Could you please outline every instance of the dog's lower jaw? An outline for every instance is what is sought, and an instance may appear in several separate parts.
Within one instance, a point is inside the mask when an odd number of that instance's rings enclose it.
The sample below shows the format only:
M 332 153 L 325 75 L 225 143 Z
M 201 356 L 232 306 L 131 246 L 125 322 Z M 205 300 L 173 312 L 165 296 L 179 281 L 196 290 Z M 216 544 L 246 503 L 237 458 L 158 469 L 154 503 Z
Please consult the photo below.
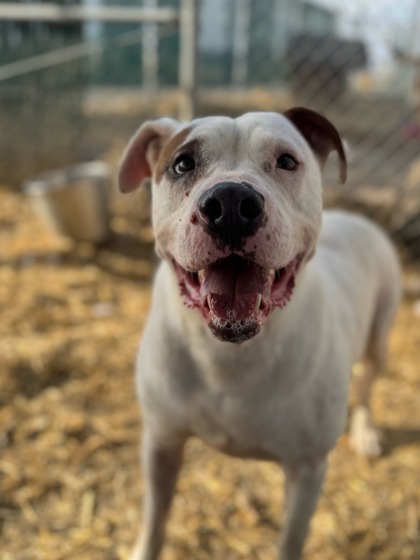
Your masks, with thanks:
M 259 333 L 263 324 L 256 319 L 248 319 L 244 321 L 231 321 L 223 322 L 217 317 L 208 323 L 208 326 L 213 335 L 221 341 L 235 343 L 241 343 L 251 339 Z

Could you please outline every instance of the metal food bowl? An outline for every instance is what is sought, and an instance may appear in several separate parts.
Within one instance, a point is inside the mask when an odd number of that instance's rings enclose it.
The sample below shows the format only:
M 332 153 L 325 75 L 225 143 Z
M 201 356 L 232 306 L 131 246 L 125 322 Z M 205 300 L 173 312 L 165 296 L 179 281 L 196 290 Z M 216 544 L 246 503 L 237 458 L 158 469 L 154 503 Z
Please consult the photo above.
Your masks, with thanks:
M 100 243 L 106 240 L 109 234 L 109 222 L 108 195 L 110 184 L 110 174 L 108 166 L 102 161 L 93 161 L 46 173 L 25 182 L 23 188 L 25 194 L 29 196 L 37 212 L 50 229 L 57 234 L 73 238 L 74 240 L 95 243 Z

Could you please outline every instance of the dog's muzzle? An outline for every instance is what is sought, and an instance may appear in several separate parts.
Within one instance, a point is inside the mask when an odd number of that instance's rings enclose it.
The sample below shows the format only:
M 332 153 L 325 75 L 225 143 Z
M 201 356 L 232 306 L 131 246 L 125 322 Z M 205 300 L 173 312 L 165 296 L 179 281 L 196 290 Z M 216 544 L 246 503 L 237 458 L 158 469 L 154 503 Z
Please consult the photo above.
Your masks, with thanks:
M 252 236 L 264 222 L 264 197 L 250 185 L 246 183 L 223 182 L 217 184 L 202 195 L 198 202 L 199 220 L 209 235 L 216 238 L 225 246 L 229 247 L 233 250 L 240 250 L 248 237 Z
M 173 264 L 184 301 L 189 308 L 198 308 L 213 334 L 220 340 L 236 343 L 250 339 L 258 333 L 274 307 L 283 308 L 291 298 L 297 273 L 305 252 L 300 252 L 286 262 L 259 264 L 253 251 L 246 250 L 250 240 L 252 249 L 265 251 L 261 244 L 261 236 L 252 243 L 253 236 L 267 224 L 264 196 L 247 183 L 221 182 L 206 190 L 199 198 L 191 223 L 198 225 L 211 237 L 211 241 L 205 240 L 218 256 L 209 261 L 210 252 L 201 255 L 201 248 L 195 247 L 197 254 L 194 266 L 182 264 L 173 259 Z

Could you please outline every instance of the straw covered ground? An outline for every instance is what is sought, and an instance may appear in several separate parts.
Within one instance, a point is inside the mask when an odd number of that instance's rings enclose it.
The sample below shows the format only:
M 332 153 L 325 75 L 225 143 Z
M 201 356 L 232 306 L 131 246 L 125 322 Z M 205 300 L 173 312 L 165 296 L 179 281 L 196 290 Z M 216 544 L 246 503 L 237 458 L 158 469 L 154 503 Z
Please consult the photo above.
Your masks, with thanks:
M 107 246 L 96 250 L 86 244 L 76 247 L 48 236 L 20 196 L 4 189 L 0 193 L 0 560 L 113 560 L 126 558 L 141 522 L 140 507 L 143 485 L 138 461 L 141 421 L 134 394 L 133 367 L 137 342 L 145 321 L 150 299 L 150 279 L 153 272 L 151 233 L 147 221 L 145 193 L 131 199 L 128 211 L 115 204 L 113 227 L 118 234 Z M 314 560 L 415 560 L 420 558 L 419 528 L 420 480 L 420 302 L 407 298 L 401 307 L 392 339 L 390 361 L 386 374 L 376 386 L 374 398 L 375 416 L 384 433 L 384 456 L 372 462 L 356 457 L 349 451 L 347 436 L 343 436 L 332 454 L 326 488 L 313 523 L 304 558 Z M 282 472 L 273 464 L 228 459 L 197 441 L 190 442 L 171 517 L 163 560 L 230 560 L 243 559 L 274 560 L 277 536 L 282 526 Z

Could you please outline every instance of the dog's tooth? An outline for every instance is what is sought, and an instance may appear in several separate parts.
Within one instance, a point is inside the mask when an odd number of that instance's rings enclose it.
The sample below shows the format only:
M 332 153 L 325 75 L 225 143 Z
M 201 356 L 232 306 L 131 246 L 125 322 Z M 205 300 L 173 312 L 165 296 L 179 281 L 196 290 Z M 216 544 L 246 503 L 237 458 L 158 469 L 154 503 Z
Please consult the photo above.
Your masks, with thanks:
M 204 270 L 199 270 L 197 274 L 198 278 L 200 282 L 201 283 L 204 278 Z
M 258 293 L 256 300 L 255 307 L 255 311 L 258 311 L 260 307 L 262 300 L 262 294 L 260 293 Z

